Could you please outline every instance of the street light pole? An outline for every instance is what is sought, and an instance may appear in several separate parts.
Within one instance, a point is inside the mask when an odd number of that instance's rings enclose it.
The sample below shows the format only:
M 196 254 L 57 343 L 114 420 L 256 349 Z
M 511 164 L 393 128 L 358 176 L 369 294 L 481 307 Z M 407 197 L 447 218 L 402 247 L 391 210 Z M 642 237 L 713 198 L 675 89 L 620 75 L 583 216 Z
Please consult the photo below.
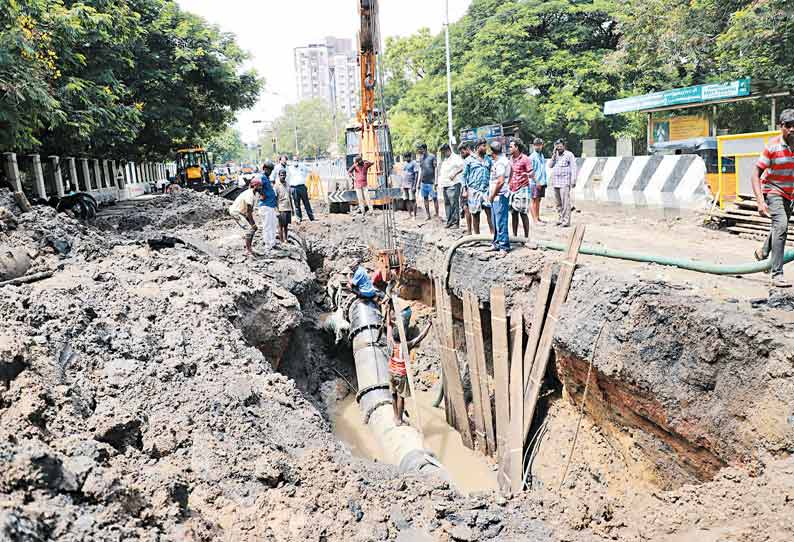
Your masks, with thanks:
M 299 158 L 298 135 L 297 117 L 296 115 L 295 122 L 294 130 L 295 134 L 295 153 L 297 158 Z
M 447 105 L 448 127 L 448 137 L 450 145 L 454 145 L 456 141 L 453 132 L 452 107 L 451 80 L 450 53 L 449 30 L 449 0 L 445 0 L 445 25 L 446 61 L 447 93 Z

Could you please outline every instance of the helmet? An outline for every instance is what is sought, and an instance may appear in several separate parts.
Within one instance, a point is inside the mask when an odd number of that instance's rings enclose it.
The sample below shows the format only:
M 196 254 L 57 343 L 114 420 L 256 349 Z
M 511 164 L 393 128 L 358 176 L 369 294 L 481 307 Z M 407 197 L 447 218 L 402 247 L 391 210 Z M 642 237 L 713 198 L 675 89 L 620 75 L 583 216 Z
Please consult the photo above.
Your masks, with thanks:
M 254 179 L 250 181 L 249 186 L 251 188 L 257 188 L 262 186 L 262 181 L 258 178 L 254 178 Z

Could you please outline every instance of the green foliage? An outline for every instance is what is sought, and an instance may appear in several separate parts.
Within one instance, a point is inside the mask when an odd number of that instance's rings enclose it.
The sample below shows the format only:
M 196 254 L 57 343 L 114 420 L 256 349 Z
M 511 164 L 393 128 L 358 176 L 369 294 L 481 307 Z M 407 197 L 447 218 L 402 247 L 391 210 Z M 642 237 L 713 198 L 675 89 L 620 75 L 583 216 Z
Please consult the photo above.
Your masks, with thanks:
M 264 138 L 261 143 L 263 149 L 272 149 L 271 139 L 274 132 L 276 137 L 278 154 L 296 155 L 296 132 L 297 134 L 297 156 L 304 157 L 325 155 L 335 143 L 334 135 L 333 112 L 326 102 L 320 98 L 316 98 L 285 106 L 281 114 L 273 123 L 272 131 L 265 134 Z M 337 116 L 338 129 L 339 133 L 344 133 L 343 115 L 340 111 Z
M 193 14 L 181 11 L 174 0 L 16 0 L 0 3 L 0 20 L 11 21 L 0 34 L 0 148 L 63 154 L 85 154 L 155 158 L 166 157 L 175 146 L 201 142 L 232 122 L 236 111 L 254 105 L 261 83 L 253 72 L 241 73 L 239 69 L 246 57 L 231 37 Z
M 562 136 L 576 140 L 585 137 L 609 137 L 610 132 L 624 123 L 621 119 L 603 118 L 602 101 L 616 94 L 619 78 L 608 70 L 603 60 L 618 46 L 617 24 L 610 12 L 615 9 L 612 1 L 535 0 L 509 1 L 475 0 L 464 18 L 449 28 L 452 54 L 454 124 L 458 129 L 519 119 L 523 120 L 525 137 L 537 135 L 549 139 Z M 442 47 L 438 56 L 433 45 L 419 51 L 423 58 L 410 60 L 409 65 L 425 66 L 423 77 L 412 85 L 393 108 L 392 119 L 398 112 L 414 121 L 403 120 L 403 127 L 429 127 L 425 138 L 428 145 L 436 146 L 446 139 L 445 67 Z M 396 141 L 409 140 L 414 136 L 404 136 L 397 127 L 393 134 Z M 440 36 L 434 43 L 444 44 Z
M 761 2 L 745 2 L 746 6 L 732 14 L 727 26 L 717 39 L 715 48 L 717 64 L 723 67 L 726 74 L 735 77 L 749 75 L 758 80 L 773 82 L 779 87 L 794 88 L 794 17 L 791 2 L 787 0 L 768 0 Z
M 794 87 L 794 18 L 787 0 L 473 0 L 464 18 L 450 26 L 454 123 L 456 130 L 518 119 L 523 120 L 521 135 L 527 138 L 537 135 L 547 140 L 564 136 L 576 151 L 582 138 L 599 138 L 602 149 L 612 147 L 615 137 L 631 136 L 638 140 L 645 139 L 645 116 L 636 114 L 605 117 L 602 112 L 604 101 L 660 90 L 748 76 L 772 89 Z M 446 88 L 443 34 L 432 37 L 425 30 L 411 36 L 387 41 L 384 65 L 388 79 L 385 90 L 396 150 L 402 150 L 421 138 L 433 147 L 446 140 Z M 719 106 L 718 126 L 736 131 L 762 129 L 768 121 L 769 102 L 760 101 Z M 792 103 L 792 99 L 782 99 L 779 108 Z
M 240 130 L 229 126 L 225 130 L 218 132 L 210 138 L 206 146 L 208 152 L 212 152 L 214 163 L 219 164 L 230 162 L 238 162 L 243 160 L 247 149 L 241 138 Z

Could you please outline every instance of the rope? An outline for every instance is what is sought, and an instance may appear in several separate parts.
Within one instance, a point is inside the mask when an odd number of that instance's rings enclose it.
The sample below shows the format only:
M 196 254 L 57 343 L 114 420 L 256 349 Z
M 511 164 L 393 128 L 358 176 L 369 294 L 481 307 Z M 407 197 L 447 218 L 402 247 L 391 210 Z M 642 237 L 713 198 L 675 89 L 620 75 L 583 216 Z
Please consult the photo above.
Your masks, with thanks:
M 585 388 L 583 395 L 582 402 L 580 406 L 580 413 L 577 424 L 574 437 L 566 466 L 563 473 L 558 490 L 561 490 L 569 469 L 571 463 L 577 440 L 584 413 L 584 408 L 586 401 L 592 368 L 595 356 L 596 348 L 600 340 L 604 328 L 606 324 L 606 318 L 602 323 L 593 346 L 590 357 L 586 381 Z

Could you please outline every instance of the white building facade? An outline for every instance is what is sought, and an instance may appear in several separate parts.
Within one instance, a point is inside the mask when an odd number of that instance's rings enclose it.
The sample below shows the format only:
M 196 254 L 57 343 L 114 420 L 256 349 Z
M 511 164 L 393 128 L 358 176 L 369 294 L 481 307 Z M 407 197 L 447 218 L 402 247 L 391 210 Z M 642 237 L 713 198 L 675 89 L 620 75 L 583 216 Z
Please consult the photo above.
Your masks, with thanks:
M 297 92 L 299 99 L 321 98 L 327 102 L 332 109 L 335 105 L 348 119 L 354 117 L 360 102 L 360 80 L 358 70 L 357 57 L 353 49 L 352 40 L 329 37 L 321 44 L 313 44 L 295 48 L 294 53 Z

